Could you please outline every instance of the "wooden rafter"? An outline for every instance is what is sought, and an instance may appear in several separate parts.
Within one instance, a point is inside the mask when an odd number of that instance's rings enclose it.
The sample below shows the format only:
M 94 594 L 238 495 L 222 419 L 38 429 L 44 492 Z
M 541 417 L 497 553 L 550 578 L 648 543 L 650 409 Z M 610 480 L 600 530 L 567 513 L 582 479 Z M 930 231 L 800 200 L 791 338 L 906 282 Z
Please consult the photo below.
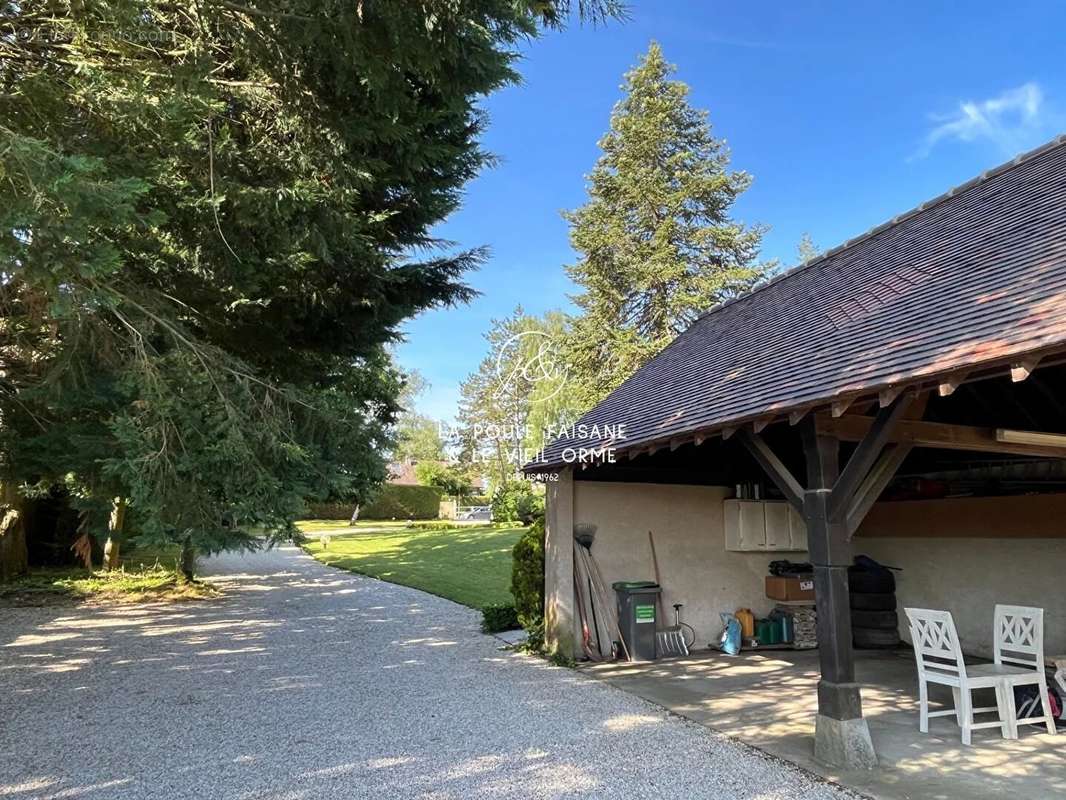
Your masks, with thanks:
M 886 408 L 892 405 L 901 395 L 906 387 L 902 386 L 893 386 L 880 391 L 878 397 L 880 408 Z
M 956 390 L 967 378 L 967 374 L 957 374 L 943 379 L 938 386 L 938 396 L 945 397 L 952 395 Z
M 994 434 L 997 442 L 1024 445 L 1034 445 L 1040 447 L 1049 447 L 1066 449 L 1066 435 L 1063 434 L 1013 430 L 1009 429 L 996 429 Z
M 844 415 L 850 407 L 855 398 L 853 397 L 848 397 L 835 400 L 831 405 L 831 413 L 834 418 L 838 418 Z
M 1066 446 L 1051 446 L 1001 441 L 997 438 L 996 429 L 911 420 L 900 420 L 887 440 L 892 443 L 903 443 L 919 447 L 1007 454 L 1038 457 L 1066 458 Z M 874 422 L 873 418 L 855 415 L 847 415 L 836 420 L 826 415 L 816 415 L 816 424 L 819 432 L 836 437 L 842 441 L 859 442 L 866 436 Z
M 1014 383 L 1025 381 L 1037 367 L 1041 359 L 1037 357 L 1022 360 L 1011 365 L 1011 378 Z

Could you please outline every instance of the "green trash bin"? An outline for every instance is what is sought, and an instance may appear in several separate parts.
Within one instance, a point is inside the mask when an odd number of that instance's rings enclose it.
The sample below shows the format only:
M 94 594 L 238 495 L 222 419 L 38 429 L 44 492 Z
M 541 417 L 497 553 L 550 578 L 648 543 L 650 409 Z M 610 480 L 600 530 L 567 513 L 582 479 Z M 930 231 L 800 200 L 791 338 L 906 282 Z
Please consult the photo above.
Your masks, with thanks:
M 611 586 L 616 591 L 619 621 L 619 625 L 625 646 L 631 661 L 652 661 L 656 659 L 657 602 L 662 589 L 657 583 L 646 581 L 618 581 Z

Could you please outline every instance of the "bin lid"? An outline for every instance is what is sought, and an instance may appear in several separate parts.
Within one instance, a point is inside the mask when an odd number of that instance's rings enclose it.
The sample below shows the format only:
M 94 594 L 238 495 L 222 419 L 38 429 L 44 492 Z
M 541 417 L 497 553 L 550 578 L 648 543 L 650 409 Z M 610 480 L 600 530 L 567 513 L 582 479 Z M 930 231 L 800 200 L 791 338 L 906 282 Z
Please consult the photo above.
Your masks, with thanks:
M 661 588 L 658 584 L 652 581 L 619 581 L 612 584 L 612 588 L 617 591 L 648 590 Z

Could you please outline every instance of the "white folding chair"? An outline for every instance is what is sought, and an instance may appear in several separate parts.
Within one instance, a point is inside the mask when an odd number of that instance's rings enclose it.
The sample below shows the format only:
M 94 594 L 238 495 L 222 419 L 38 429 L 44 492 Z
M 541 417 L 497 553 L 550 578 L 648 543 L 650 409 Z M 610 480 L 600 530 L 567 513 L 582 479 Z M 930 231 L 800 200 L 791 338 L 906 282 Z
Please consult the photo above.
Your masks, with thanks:
M 980 667 L 967 668 L 960 646 L 956 628 L 950 612 L 935 610 L 906 608 L 917 665 L 919 685 L 920 715 L 919 730 L 928 734 L 929 718 L 954 715 L 960 727 L 962 743 L 970 746 L 974 729 L 999 727 L 1004 738 L 1010 738 L 1012 730 L 1009 720 L 1008 694 L 1011 689 L 999 674 L 980 674 Z M 953 710 L 929 712 L 928 683 L 942 684 L 952 688 L 955 706 Z M 991 687 L 995 692 L 997 705 L 993 707 L 973 708 L 972 690 Z M 974 723 L 974 714 L 997 712 L 999 721 Z
M 1008 716 L 1011 738 L 1017 738 L 1019 724 L 1045 724 L 1049 734 L 1056 734 L 1056 727 L 1049 700 L 1044 660 L 1043 633 L 1043 609 L 1008 605 L 996 605 L 994 617 L 994 665 L 989 665 L 1007 684 Z M 1013 687 L 1023 685 L 1037 685 L 1040 697 L 1043 716 L 1018 719 Z

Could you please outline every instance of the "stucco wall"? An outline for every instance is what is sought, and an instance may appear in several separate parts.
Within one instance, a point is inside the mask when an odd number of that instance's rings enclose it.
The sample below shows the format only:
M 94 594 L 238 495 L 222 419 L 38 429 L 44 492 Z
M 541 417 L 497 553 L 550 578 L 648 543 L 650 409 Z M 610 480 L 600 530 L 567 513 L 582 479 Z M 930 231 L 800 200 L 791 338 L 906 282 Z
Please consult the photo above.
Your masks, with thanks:
M 977 515 L 961 513 L 956 500 L 924 501 L 917 516 L 910 504 L 878 504 L 872 513 L 876 523 L 865 537 L 861 527 L 853 549 L 904 570 L 897 575 L 901 635 L 909 641 L 903 606 L 916 606 L 951 610 L 967 653 L 984 656 L 991 655 L 993 610 L 996 602 L 1044 607 L 1046 654 L 1066 653 L 1066 538 L 1049 538 L 1051 530 L 1040 531 L 1045 538 L 1025 538 L 1035 522 L 1016 512 L 1014 527 L 993 513 L 983 521 Z M 672 619 L 672 603 L 684 602 L 683 618 L 697 630 L 697 646 L 704 647 L 720 632 L 719 612 L 747 605 L 758 615 L 769 611 L 775 603 L 764 596 L 764 579 L 769 561 L 779 557 L 801 562 L 809 557 L 804 553 L 741 553 L 725 551 L 722 501 L 731 494 L 727 488 L 691 486 L 573 481 L 573 521 L 598 525 L 593 552 L 608 584 L 617 580 L 651 580 L 654 576 L 647 532 L 654 532 L 668 619 Z M 560 605 L 564 617 L 572 612 L 571 563 L 559 542 L 549 559 L 556 597 L 569 595 Z M 1066 526 L 1066 495 L 1027 504 Z M 569 485 L 549 493 L 549 513 L 570 508 Z M 557 518 L 551 527 L 570 536 L 573 528 Z M 960 537 L 959 519 L 974 536 Z M 908 532 L 906 537 L 887 536 L 893 528 Z M 1058 514 L 1046 504 L 1062 503 Z
M 907 606 L 940 609 L 952 612 L 964 651 L 974 655 L 990 657 L 993 640 L 993 614 L 996 603 L 1034 606 L 1045 608 L 1045 651 L 1047 655 L 1066 653 L 1066 539 L 988 538 L 923 538 L 894 538 L 856 539 L 856 552 L 865 553 L 888 565 L 901 567 L 903 571 L 897 574 L 897 590 L 901 635 L 907 641 L 911 641 L 903 608 Z
M 674 602 L 684 603 L 683 618 L 697 633 L 696 647 L 703 648 L 721 632 L 719 612 L 748 606 L 758 614 L 768 612 L 775 603 L 765 597 L 764 580 L 769 562 L 780 557 L 800 561 L 808 559 L 806 553 L 741 553 L 725 551 L 722 501 L 731 494 L 726 487 L 714 487 L 574 481 L 574 522 L 596 524 L 598 529 L 592 551 L 608 584 L 618 580 L 650 580 L 655 579 L 647 531 L 653 531 L 661 577 L 665 613 L 672 624 Z

